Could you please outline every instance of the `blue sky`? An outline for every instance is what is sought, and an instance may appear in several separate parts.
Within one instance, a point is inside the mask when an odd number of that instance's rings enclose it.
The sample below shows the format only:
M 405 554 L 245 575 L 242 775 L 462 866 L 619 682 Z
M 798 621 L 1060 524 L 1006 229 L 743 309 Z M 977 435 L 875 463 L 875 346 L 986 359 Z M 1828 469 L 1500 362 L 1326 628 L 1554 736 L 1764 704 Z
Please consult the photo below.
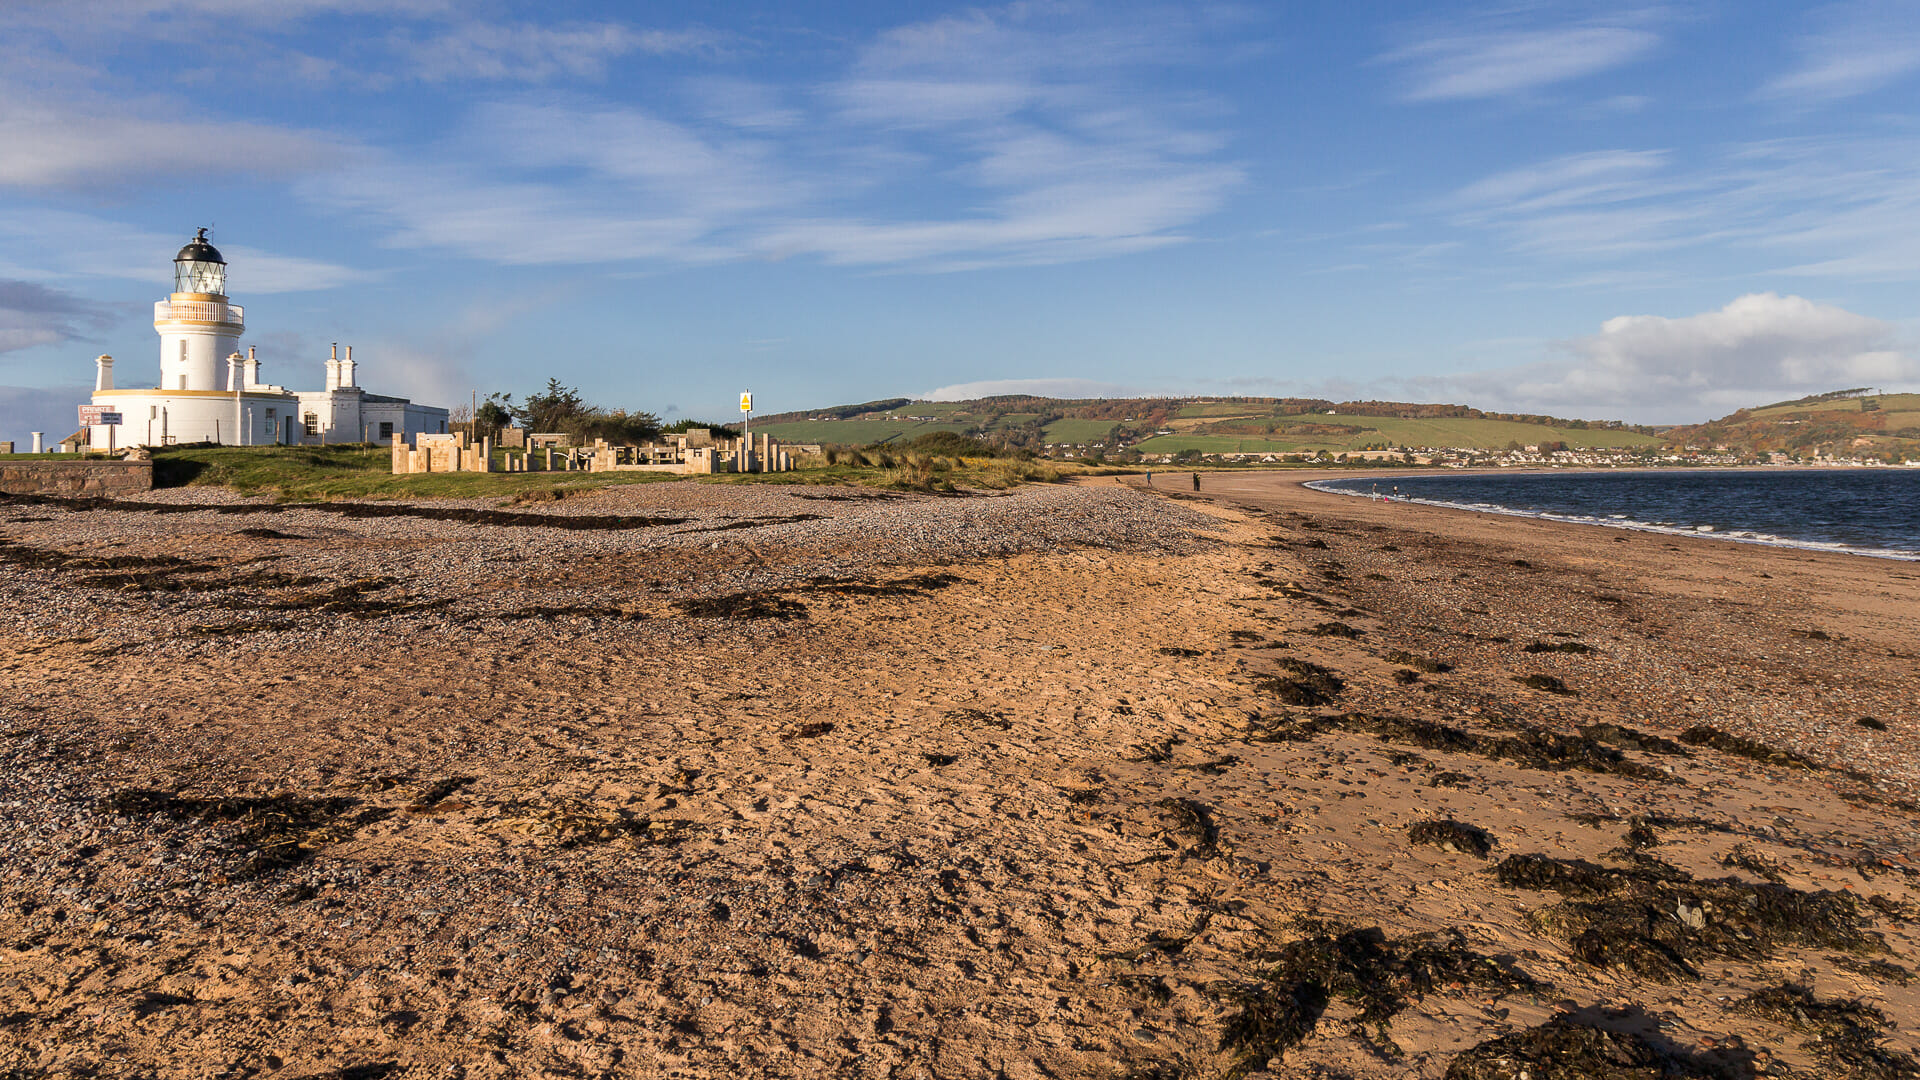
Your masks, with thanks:
M 1920 386 L 1920 0 L 1791 3 L 1158 5 L 1125 3 L 717 5 L 338 0 L 12 0 L 0 10 L 0 439 L 69 432 L 96 353 L 113 353 L 121 385 L 150 385 L 158 372 L 150 305 L 169 289 L 171 256 L 196 226 L 211 225 L 271 381 L 318 387 L 329 341 L 355 344 L 364 385 L 446 405 L 560 379 L 606 405 L 723 419 L 744 387 L 767 412 L 883 396 L 993 392 L 1247 394 L 1392 397 L 1645 422 L 1697 421 L 1749 404 L 1844 386 Z

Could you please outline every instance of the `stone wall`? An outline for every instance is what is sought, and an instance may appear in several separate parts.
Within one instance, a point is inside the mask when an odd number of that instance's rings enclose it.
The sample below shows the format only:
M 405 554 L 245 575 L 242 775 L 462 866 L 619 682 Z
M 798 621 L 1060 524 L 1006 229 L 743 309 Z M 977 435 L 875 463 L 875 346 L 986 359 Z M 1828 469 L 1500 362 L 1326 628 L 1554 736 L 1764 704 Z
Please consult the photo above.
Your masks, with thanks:
M 0 493 L 119 498 L 143 494 L 153 489 L 152 461 L 84 460 L 0 460 Z

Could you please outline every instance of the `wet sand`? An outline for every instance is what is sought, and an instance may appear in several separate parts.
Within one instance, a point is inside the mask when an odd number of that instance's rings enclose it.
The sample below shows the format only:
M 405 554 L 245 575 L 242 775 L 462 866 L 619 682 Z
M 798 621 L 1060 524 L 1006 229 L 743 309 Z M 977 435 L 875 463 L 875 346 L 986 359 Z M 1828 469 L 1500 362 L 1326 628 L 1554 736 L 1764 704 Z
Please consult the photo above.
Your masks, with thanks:
M 1645 1075 L 1896 1075 L 1915 1038 L 1913 773 L 1915 572 L 1897 564 L 1365 502 L 1298 489 L 1302 475 L 1209 474 L 1200 500 L 1099 485 L 962 501 L 650 485 L 589 500 L 597 516 L 683 520 L 586 534 L 519 523 L 142 513 L 14 503 L 0 508 L 7 551 L 193 559 L 158 588 L 92 580 L 113 571 L 26 553 L 7 566 L 0 773 L 0 1065 L 34 1076 L 1494 1076 L 1531 1053 L 1590 1076 L 1592 1055 L 1647 1062 Z

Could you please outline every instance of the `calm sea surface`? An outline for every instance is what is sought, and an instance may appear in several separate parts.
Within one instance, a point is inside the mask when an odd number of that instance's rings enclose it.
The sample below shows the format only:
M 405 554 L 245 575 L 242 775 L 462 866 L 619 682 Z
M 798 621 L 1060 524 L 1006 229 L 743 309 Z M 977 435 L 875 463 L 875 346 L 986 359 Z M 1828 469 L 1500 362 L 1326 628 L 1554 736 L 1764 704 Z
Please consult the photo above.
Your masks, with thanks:
M 1920 469 L 1805 470 L 1801 469 L 1734 470 L 1729 469 L 1529 474 L 1469 473 L 1328 480 L 1311 484 L 1315 489 L 1365 496 L 1391 493 L 1396 485 L 1402 497 L 1422 503 L 1647 531 L 1708 536 L 1742 542 L 1840 551 L 1895 559 L 1920 560 Z

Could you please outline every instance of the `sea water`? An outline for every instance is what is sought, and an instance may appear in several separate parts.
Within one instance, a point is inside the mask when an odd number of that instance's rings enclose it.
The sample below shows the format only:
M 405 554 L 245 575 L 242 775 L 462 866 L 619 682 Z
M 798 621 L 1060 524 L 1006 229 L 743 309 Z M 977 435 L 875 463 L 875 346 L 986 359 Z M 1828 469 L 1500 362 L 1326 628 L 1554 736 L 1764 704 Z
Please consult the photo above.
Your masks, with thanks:
M 1344 478 L 1310 483 L 1314 489 L 1358 496 L 1390 495 L 1397 486 L 1402 498 L 1419 503 L 1652 532 L 1706 536 L 1740 542 L 1836 551 L 1920 562 L 1920 469 L 1772 469 L 1663 469 L 1610 472 L 1487 473 L 1477 472 Z

